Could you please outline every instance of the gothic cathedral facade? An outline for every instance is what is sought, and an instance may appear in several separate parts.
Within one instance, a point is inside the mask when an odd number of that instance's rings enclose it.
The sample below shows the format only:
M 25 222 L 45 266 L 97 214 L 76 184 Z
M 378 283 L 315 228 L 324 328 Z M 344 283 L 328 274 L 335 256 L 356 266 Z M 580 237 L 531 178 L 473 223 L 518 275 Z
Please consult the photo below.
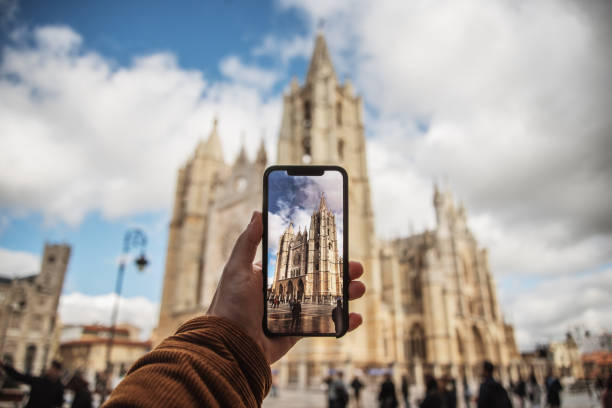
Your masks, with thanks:
M 362 313 L 364 326 L 342 338 L 310 338 L 302 340 L 277 364 L 280 385 L 291 384 L 301 387 L 316 386 L 331 368 L 344 370 L 349 377 L 355 369 L 391 368 L 396 376 L 407 374 L 420 386 L 424 374 L 464 376 L 470 381 L 476 381 L 482 360 L 488 359 L 499 367 L 501 378 L 516 377 L 520 361 L 512 326 L 504 322 L 497 299 L 495 283 L 489 269 L 486 250 L 481 249 L 467 226 L 465 209 L 456 207 L 449 192 L 435 191 L 433 201 L 437 217 L 436 228 L 409 237 L 387 240 L 376 239 L 368 173 L 361 98 L 356 94 L 349 80 L 339 83 L 323 35 L 318 34 L 305 82 L 302 86 L 294 78 L 284 98 L 277 153 L 277 164 L 336 164 L 344 167 L 349 175 L 349 252 L 351 259 L 362 262 L 367 292 L 362 299 L 350 303 L 350 311 Z M 198 145 L 194 154 L 179 171 L 172 219 L 170 223 L 165 275 L 159 320 L 153 339 L 155 344 L 173 333 L 180 323 L 206 311 L 234 241 L 248 222 L 252 210 L 262 208 L 262 176 L 267 164 L 267 155 L 262 143 L 254 160 L 249 160 L 243 148 L 233 164 L 224 163 L 216 122 L 208 138 Z M 304 274 L 303 261 L 310 255 L 302 252 L 314 232 L 296 234 L 288 230 L 284 256 L 303 254 L 278 263 L 276 291 L 287 276 Z M 291 283 L 296 297 L 300 288 Z M 303 297 L 309 293 L 305 285 Z M 287 285 L 281 291 L 286 295 Z
M 297 234 L 295 234 L 292 222 L 281 236 L 279 240 L 279 249 L 277 253 L 277 262 L 272 285 L 270 289 L 268 298 L 278 299 L 282 302 L 297 300 L 301 302 L 321 304 L 335 304 L 337 298 L 342 297 L 343 279 L 343 258 L 338 256 L 338 240 L 334 213 L 328 207 L 324 196 L 322 193 L 318 208 L 314 210 L 310 220 L 309 228 L 302 231 L 300 226 Z

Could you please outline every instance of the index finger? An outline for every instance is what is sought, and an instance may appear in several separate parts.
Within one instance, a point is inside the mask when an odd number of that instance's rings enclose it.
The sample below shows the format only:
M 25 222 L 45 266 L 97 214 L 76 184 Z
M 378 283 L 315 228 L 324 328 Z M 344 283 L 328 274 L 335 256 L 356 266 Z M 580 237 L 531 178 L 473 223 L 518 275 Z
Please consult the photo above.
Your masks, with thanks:
M 349 264 L 349 279 L 352 280 L 359 278 L 363 273 L 363 267 L 361 263 L 360 262 L 350 261 Z

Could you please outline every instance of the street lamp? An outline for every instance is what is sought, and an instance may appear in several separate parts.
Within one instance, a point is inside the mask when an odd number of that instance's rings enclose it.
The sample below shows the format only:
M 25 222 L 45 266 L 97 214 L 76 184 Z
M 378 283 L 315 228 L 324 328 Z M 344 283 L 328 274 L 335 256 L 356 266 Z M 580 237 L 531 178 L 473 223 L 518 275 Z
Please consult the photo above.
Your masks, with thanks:
M 144 253 L 147 241 L 144 232 L 139 229 L 130 229 L 124 234 L 123 251 L 119 264 L 115 292 L 115 299 L 111 319 L 111 327 L 110 336 L 106 352 L 106 381 L 109 381 L 112 373 L 111 352 L 113 346 L 116 329 L 116 324 L 119 307 L 119 303 L 122 287 L 127 256 L 132 249 L 140 248 L 141 252 L 140 256 L 134 260 L 135 265 L 139 271 L 143 271 L 149 263 Z

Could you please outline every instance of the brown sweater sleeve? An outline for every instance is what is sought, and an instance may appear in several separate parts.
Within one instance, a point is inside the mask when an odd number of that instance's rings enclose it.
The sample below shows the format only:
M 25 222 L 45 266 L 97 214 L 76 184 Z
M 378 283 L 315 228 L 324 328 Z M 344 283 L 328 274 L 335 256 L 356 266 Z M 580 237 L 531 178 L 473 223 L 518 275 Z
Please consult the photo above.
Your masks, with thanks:
M 271 373 L 270 368 L 260 348 L 246 333 L 226 319 L 216 317 L 204 316 L 189 320 L 179 328 L 174 336 L 167 338 L 156 348 L 139 359 L 131 368 L 126 376 L 112 393 L 104 408 L 125 407 L 253 407 L 260 406 L 271 385 Z

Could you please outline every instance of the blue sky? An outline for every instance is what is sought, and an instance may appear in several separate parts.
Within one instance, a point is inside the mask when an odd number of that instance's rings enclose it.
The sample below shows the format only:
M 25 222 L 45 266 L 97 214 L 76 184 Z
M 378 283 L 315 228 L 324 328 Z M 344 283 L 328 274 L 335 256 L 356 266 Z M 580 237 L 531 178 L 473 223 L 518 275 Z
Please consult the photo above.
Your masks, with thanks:
M 321 176 L 289 176 L 286 171 L 274 171 L 269 174 L 268 189 L 268 258 L 268 284 L 270 285 L 273 279 L 280 237 L 291 223 L 295 232 L 307 230 L 310 226 L 310 217 L 320 203 L 321 194 L 325 195 L 327 206 L 335 215 L 339 253 L 342 254 L 343 243 L 342 238 L 343 224 L 342 175 L 336 171 L 327 171 Z
M 267 33 L 274 32 L 283 36 L 303 33 L 307 31 L 303 20 L 293 11 L 279 12 L 271 2 L 212 2 L 186 1 L 179 4 L 161 1 L 133 2 L 96 2 L 64 1 L 58 2 L 22 1 L 14 19 L 4 27 L 1 45 L 12 44 L 8 35 L 11 29 L 24 28 L 28 29 L 48 25 L 67 25 L 83 37 L 83 45 L 114 61 L 119 66 L 128 65 L 135 56 L 167 51 L 174 53 L 181 68 L 200 70 L 212 81 L 221 79 L 218 63 L 229 52 L 249 56 L 250 51 Z M 12 210 L 0 209 L 0 217 L 5 224 L 0 231 L 0 247 L 39 254 L 45 242 L 66 242 L 74 247 L 64 289 L 65 293 L 76 291 L 94 295 L 105 294 L 113 290 L 115 283 L 116 267 L 125 231 L 132 227 L 141 227 L 148 236 L 147 253 L 152 263 L 145 274 L 138 274 L 133 267 L 126 276 L 123 294 L 127 296 L 143 296 L 155 302 L 160 299 L 163 274 L 169 217 L 167 209 L 111 219 L 96 212 L 88 213 L 79 225 L 73 226 L 60 221 L 46 221 L 39 212 L 16 216 Z M 306 60 L 296 60 L 287 68 L 287 74 L 305 72 Z M 262 66 L 273 67 L 279 64 L 274 58 L 258 58 Z
M 452 192 L 454 200 L 467 208 L 468 224 L 481 244 L 489 249 L 491 268 L 499 284 L 501 306 L 517 328 L 517 338 L 522 347 L 561 336 L 570 325 L 585 325 L 596 331 L 612 327 L 612 227 L 609 208 L 612 167 L 609 160 L 612 98 L 606 87 L 612 67 L 607 21 L 597 3 L 578 4 L 570 0 L 528 2 L 517 8 L 504 1 L 477 0 L 468 4 L 379 1 L 333 2 L 318 0 L 277 0 L 269 2 L 125 2 L 29 1 L 5 0 L 0 5 L 0 273 L 7 275 L 35 270 L 45 241 L 69 242 L 74 248 L 60 310 L 65 321 L 106 320 L 108 295 L 112 291 L 124 232 L 135 225 L 148 232 L 151 267 L 139 276 L 132 267 L 126 274 L 123 309 L 131 321 L 153 327 L 161 289 L 169 218 L 177 170 L 210 131 L 214 116 L 218 117 L 225 161 L 232 162 L 243 143 L 252 158 L 262 137 L 272 162 L 276 155 L 276 139 L 282 111 L 282 93 L 293 76 L 303 81 L 319 20 L 325 22 L 324 31 L 339 79 L 349 78 L 363 102 L 369 173 L 377 236 L 387 239 L 435 227 L 432 197 L 434 181 Z M 570 304 L 578 287 L 590 296 Z

